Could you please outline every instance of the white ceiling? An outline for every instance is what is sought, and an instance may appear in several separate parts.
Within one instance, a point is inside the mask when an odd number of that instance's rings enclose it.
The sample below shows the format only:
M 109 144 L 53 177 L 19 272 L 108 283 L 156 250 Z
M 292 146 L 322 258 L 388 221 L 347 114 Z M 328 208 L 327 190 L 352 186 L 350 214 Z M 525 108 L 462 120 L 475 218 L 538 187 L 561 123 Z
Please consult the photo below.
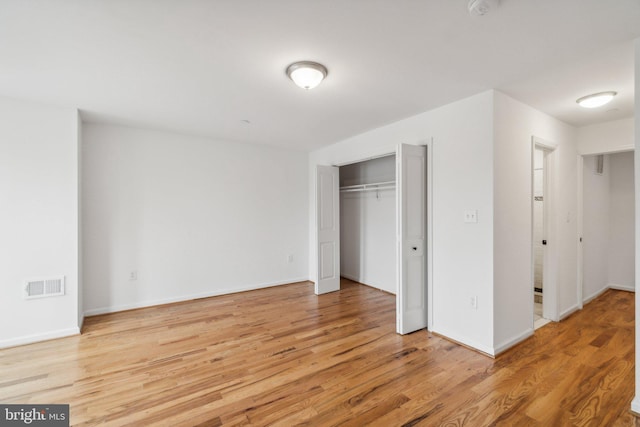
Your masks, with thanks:
M 306 150 L 313 149 L 495 87 L 526 103 L 577 126 L 633 115 L 633 39 L 640 37 L 640 0 L 501 0 L 501 7 L 485 17 L 471 17 L 467 11 L 467 0 L 31 0 L 0 0 L 0 95 L 80 108 L 85 120 L 154 128 L 235 141 L 269 144 Z M 305 91 L 290 83 L 283 70 L 297 59 L 319 61 L 329 68 L 329 77 L 315 90 Z M 620 95 L 603 111 L 579 110 L 574 100 L 587 93 L 616 89 Z

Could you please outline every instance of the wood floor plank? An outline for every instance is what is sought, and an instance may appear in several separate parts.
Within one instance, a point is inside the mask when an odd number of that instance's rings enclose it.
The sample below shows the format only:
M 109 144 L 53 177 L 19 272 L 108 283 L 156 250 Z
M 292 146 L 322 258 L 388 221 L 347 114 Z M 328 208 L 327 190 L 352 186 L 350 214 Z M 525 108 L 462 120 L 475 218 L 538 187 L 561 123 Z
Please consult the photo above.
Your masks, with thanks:
M 316 297 L 309 282 L 87 318 L 82 336 L 0 350 L 0 403 L 70 403 L 72 425 L 139 426 L 309 425 L 382 426 L 640 426 L 640 422 L 628 411 L 634 392 L 635 349 L 634 294 L 621 291 L 608 291 L 561 323 L 552 323 L 536 331 L 535 335 L 494 360 L 425 331 L 399 337 L 395 332 L 395 296 L 343 279 L 341 291 Z

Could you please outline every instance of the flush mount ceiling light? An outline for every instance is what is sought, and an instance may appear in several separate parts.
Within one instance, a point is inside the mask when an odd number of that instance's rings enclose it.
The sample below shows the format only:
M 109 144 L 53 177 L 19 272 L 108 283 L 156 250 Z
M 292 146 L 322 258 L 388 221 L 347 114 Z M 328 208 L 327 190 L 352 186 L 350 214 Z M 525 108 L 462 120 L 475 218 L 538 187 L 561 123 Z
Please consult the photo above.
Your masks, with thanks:
M 469 13 L 474 16 L 482 16 L 487 14 L 498 5 L 498 0 L 469 0 L 468 7 Z
M 582 97 L 575 101 L 582 107 L 587 108 L 596 108 L 604 105 L 610 102 L 618 93 L 614 91 L 608 91 L 606 92 L 602 92 Z
M 293 82 L 298 86 L 304 89 L 311 89 L 319 85 L 328 73 L 327 69 L 321 64 L 310 61 L 300 61 L 287 66 L 286 73 Z

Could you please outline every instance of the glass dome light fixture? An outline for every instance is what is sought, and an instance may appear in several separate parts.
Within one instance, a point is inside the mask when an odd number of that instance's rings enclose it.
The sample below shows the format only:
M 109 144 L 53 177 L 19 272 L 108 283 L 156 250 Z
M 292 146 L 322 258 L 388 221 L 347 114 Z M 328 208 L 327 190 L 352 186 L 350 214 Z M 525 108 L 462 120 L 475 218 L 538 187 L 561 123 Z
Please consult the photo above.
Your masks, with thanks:
M 596 108 L 604 105 L 610 102 L 618 93 L 614 91 L 607 91 L 593 94 L 582 97 L 575 101 L 582 107 L 587 108 Z
M 473 16 L 483 16 L 489 13 L 493 9 L 497 8 L 499 1 L 497 0 L 469 0 L 468 7 L 469 13 Z
M 328 74 L 326 67 L 318 63 L 310 61 L 300 61 L 287 66 L 286 73 L 295 84 L 300 87 L 307 90 L 311 89 L 319 85 Z

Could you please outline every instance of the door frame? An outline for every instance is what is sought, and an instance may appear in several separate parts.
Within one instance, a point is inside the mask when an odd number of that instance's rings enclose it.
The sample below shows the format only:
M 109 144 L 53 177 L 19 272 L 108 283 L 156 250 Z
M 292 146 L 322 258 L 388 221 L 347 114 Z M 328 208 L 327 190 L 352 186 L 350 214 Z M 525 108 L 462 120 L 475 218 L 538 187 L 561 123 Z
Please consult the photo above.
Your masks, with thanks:
M 578 310 L 583 310 L 584 301 L 584 275 L 583 260 L 584 256 L 583 247 L 584 211 L 583 207 L 584 201 L 584 155 L 578 153 L 577 158 L 577 216 L 576 220 L 577 226 L 577 261 L 576 265 L 577 271 L 577 276 L 576 290 Z
M 557 207 L 557 177 L 558 173 L 557 144 L 543 139 L 532 135 L 531 144 L 531 186 L 530 190 L 531 216 L 531 275 L 530 279 L 532 312 L 533 311 L 535 262 L 534 245 L 534 220 L 535 216 L 534 203 L 534 189 L 535 149 L 544 149 L 544 188 L 543 193 L 544 197 L 543 214 L 544 232 L 547 243 L 543 257 L 543 281 L 544 285 L 543 298 L 543 317 L 553 321 L 559 321 L 558 262 L 558 241 L 557 224 L 558 220 Z
M 426 146 L 426 165 L 427 169 L 426 173 L 427 177 L 426 190 L 427 194 L 426 203 L 426 226 L 427 234 L 426 238 L 427 258 L 427 272 L 426 276 L 427 280 L 427 330 L 434 331 L 434 313 L 433 270 L 433 164 L 434 142 L 432 137 L 422 145 Z

